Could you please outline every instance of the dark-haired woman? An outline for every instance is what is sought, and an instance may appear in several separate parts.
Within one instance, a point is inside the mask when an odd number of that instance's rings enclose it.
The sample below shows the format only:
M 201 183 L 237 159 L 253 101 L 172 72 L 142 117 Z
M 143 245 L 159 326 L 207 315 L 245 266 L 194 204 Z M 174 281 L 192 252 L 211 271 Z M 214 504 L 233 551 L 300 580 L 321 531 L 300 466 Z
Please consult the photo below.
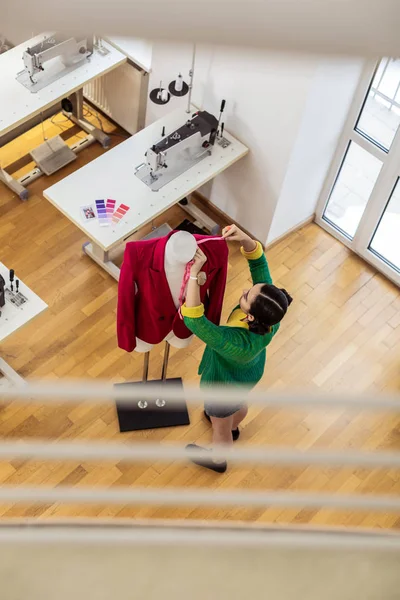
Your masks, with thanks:
M 198 276 L 206 260 L 205 254 L 198 248 L 191 271 L 185 303 L 181 310 L 186 326 L 198 337 L 207 344 L 199 370 L 202 386 L 234 385 L 243 387 L 243 396 L 260 381 L 264 372 L 266 357 L 266 349 L 279 329 L 280 323 L 292 301 L 287 291 L 273 286 L 267 261 L 261 244 L 253 240 L 233 224 L 223 230 L 223 237 L 228 241 L 240 241 L 242 254 L 248 260 L 253 286 L 248 290 L 244 290 L 238 305 L 232 312 L 225 326 L 217 326 L 206 319 L 200 299 Z M 213 433 L 213 444 L 231 446 L 233 441 L 239 438 L 239 425 L 247 414 L 248 409 L 244 399 L 240 404 L 236 403 L 231 405 L 209 402 L 205 403 L 205 416 L 212 423 Z M 220 473 L 226 472 L 228 462 L 214 460 L 210 450 L 190 444 L 187 449 L 200 451 L 202 458 L 192 458 L 195 463 Z

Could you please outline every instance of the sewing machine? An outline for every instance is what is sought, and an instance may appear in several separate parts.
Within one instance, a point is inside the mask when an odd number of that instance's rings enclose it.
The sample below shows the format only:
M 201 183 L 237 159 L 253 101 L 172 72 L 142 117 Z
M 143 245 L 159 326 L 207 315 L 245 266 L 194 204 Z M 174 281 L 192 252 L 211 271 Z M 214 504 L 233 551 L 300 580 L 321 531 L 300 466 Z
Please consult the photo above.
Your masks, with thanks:
M 79 66 L 93 53 L 93 43 L 92 38 L 83 39 L 55 34 L 44 38 L 34 46 L 27 48 L 23 53 L 23 57 L 24 70 L 17 74 L 18 81 L 33 92 L 38 91 Z M 45 68 L 46 63 L 50 63 Z
M 220 120 L 206 111 L 199 111 L 192 116 L 185 124 L 164 137 L 158 142 L 150 147 L 145 154 L 146 162 L 141 163 L 136 169 L 135 174 L 139 179 L 154 191 L 158 191 L 164 186 L 212 153 L 212 149 L 217 138 Z
M 84 245 L 84 252 L 114 278 L 118 281 L 121 270 L 113 260 L 125 246 L 126 240 L 145 226 L 152 223 L 163 213 L 179 203 L 180 209 L 188 213 L 198 226 L 212 233 L 216 232 L 217 224 L 191 200 L 190 195 L 248 154 L 249 149 L 227 132 L 223 135 L 229 144 L 225 149 L 218 136 L 211 154 L 198 162 L 194 167 L 178 176 L 168 185 L 164 186 L 160 193 L 154 193 L 152 188 L 133 175 L 133 166 L 143 162 L 146 151 L 153 146 L 155 141 L 166 138 L 163 129 L 171 135 L 176 131 L 180 131 L 189 117 L 184 107 L 167 113 L 161 118 L 70 175 L 61 179 L 42 193 L 58 210 L 88 236 L 90 242 Z M 98 220 L 84 221 L 81 216 L 81 208 L 91 199 L 101 198 L 104 193 L 131 208 L 117 223 L 109 227 L 99 226 Z M 172 148 L 166 155 L 167 168 L 161 167 L 154 175 L 167 174 L 173 167 L 170 160 Z M 211 150 L 198 144 L 197 148 L 202 152 Z M 190 117 L 196 109 L 191 106 Z M 143 167 L 144 173 L 148 169 Z

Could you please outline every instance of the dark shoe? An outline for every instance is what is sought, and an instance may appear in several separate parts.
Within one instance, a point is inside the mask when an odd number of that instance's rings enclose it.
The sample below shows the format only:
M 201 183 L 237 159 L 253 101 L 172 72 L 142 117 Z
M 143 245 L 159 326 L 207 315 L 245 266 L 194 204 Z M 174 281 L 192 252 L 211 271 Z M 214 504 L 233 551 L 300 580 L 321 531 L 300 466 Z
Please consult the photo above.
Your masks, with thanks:
M 190 444 L 186 446 L 186 450 L 190 453 L 191 450 L 202 450 L 204 454 L 204 458 L 189 458 L 195 464 L 214 471 L 218 473 L 222 473 L 226 472 L 227 468 L 227 463 L 226 461 L 219 463 L 214 462 L 210 456 L 211 450 L 206 449 L 199 446 L 195 444 Z
M 240 436 L 240 431 L 238 426 L 235 430 L 232 430 L 232 435 L 233 441 L 237 441 L 238 440 Z M 204 411 L 204 415 L 207 420 L 211 423 L 211 419 L 209 415 Z

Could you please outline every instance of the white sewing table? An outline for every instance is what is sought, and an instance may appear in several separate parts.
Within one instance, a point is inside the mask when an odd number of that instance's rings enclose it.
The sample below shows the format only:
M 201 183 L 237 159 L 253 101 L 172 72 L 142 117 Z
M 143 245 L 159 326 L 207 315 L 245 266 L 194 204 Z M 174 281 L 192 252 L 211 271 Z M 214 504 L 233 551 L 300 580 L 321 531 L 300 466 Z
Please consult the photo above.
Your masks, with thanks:
M 103 42 L 109 53 L 103 56 L 95 48 L 92 56 L 81 65 L 34 94 L 17 81 L 16 76 L 24 67 L 22 57 L 27 47 L 33 46 L 41 41 L 45 34 L 41 34 L 0 55 L 0 73 L 1 77 L 0 92 L 0 139 L 4 135 L 51 107 L 57 104 L 64 98 L 76 93 L 77 101 L 72 116 L 72 120 L 77 123 L 89 134 L 85 143 L 80 143 L 71 148 L 76 152 L 96 140 L 106 147 L 109 142 L 108 136 L 83 119 L 83 87 L 91 81 L 111 71 L 127 61 L 127 57 L 108 43 Z M 6 171 L 0 160 L 0 180 L 14 191 L 23 200 L 27 199 L 28 192 L 25 186 L 42 174 L 38 168 L 20 180 L 13 179 Z M 54 68 L 49 61 L 48 68 L 50 72 Z
M 47 308 L 47 304 L 41 299 L 21 281 L 19 283 L 19 292 L 26 298 L 26 302 L 20 306 L 13 305 L 6 295 L 5 306 L 0 309 L 1 313 L 0 320 L 0 343 L 10 335 L 18 330 L 41 313 Z M 0 373 L 5 379 L 15 385 L 20 385 L 24 383 L 23 378 L 13 369 L 9 366 L 7 362 L 0 357 Z M 6 284 L 5 289 L 10 289 L 9 274 L 9 270 L 5 265 L 0 262 L 0 273 L 5 280 Z M 13 285 L 14 293 L 16 292 L 16 279 L 18 279 L 18 275 L 16 272 Z M 0 378 L 0 385 L 2 385 L 2 378 Z
M 215 143 L 212 154 L 163 187 L 157 192 L 153 191 L 135 176 L 135 168 L 145 160 L 145 151 L 162 138 L 161 134 L 164 126 L 167 135 L 186 122 L 188 114 L 181 109 L 170 113 L 85 166 L 44 191 L 44 197 L 48 200 L 89 237 L 91 241 L 84 245 L 84 250 L 89 256 L 118 281 L 120 269 L 110 260 L 110 252 L 123 245 L 126 239 L 148 223 L 225 170 L 248 153 L 248 148 L 225 131 L 223 136 L 232 143 L 225 149 Z M 80 207 L 93 203 L 98 199 L 115 199 L 117 208 L 120 202 L 129 206 L 129 210 L 116 226 L 99 226 L 98 220 L 84 221 L 80 213 Z M 181 206 L 199 220 L 206 221 L 206 216 L 189 202 L 188 206 Z

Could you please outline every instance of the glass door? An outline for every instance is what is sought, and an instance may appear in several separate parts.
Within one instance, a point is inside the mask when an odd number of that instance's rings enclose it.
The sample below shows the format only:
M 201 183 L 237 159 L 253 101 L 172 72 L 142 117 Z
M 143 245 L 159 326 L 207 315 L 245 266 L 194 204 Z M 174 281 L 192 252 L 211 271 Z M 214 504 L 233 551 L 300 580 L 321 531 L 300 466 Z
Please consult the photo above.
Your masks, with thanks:
M 399 178 L 397 178 L 396 184 L 393 190 L 390 198 L 383 213 L 380 218 L 368 249 L 379 258 L 400 272 L 400 191 Z
M 367 67 L 339 144 L 338 151 L 323 191 L 317 212 L 317 222 L 344 243 L 400 285 L 400 107 L 400 59 L 384 58 L 375 68 Z

